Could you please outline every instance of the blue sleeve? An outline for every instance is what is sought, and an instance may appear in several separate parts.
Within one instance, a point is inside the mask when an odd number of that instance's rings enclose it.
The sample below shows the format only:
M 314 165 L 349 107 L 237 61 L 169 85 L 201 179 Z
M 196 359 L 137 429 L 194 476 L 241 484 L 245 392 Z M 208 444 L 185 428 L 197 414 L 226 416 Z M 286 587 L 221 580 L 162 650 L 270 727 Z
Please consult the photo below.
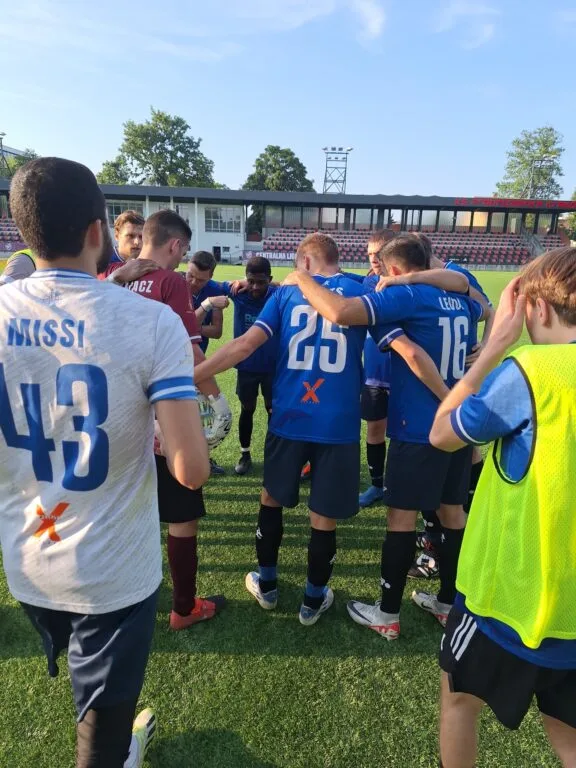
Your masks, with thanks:
M 401 286 L 392 286 L 380 292 L 374 292 L 360 297 L 365 304 L 368 314 L 368 325 L 387 324 L 397 322 L 404 320 L 412 315 L 414 311 L 414 294 L 410 285 L 403 285 Z
M 221 295 L 224 295 L 233 298 L 230 293 L 231 289 L 231 283 L 228 281 L 224 281 L 219 283 L 214 280 L 214 286 L 222 291 Z
M 470 285 L 478 291 L 484 298 L 490 307 L 493 307 L 492 303 L 480 284 L 474 275 L 468 272 L 468 277 Z
M 533 419 L 532 403 L 528 386 L 518 366 L 513 359 L 507 359 L 486 378 L 479 392 L 467 398 L 451 415 L 451 425 L 460 439 L 469 444 L 481 445 L 511 434 L 523 427 Z
M 397 338 L 405 333 L 403 329 L 397 324 L 379 324 L 368 329 L 368 332 L 380 350 L 384 352 L 388 350 L 391 343 Z
M 281 328 L 281 313 L 278 298 L 280 292 L 277 291 L 269 297 L 254 324 L 256 326 L 261 328 L 270 338 L 278 334 Z

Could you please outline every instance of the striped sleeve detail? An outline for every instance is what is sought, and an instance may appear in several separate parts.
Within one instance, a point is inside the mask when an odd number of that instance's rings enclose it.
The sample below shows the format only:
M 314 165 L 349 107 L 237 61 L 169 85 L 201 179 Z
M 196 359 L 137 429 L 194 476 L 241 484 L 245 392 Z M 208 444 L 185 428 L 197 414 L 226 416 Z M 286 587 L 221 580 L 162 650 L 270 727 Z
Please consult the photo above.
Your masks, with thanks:
M 374 308 L 371 300 L 369 295 L 362 295 L 360 297 L 364 304 L 367 310 L 368 314 L 368 325 L 376 325 L 376 318 Z
M 398 327 L 386 333 L 382 338 L 378 340 L 377 345 L 380 350 L 384 350 L 397 338 L 401 336 L 405 333 L 402 328 Z
M 150 402 L 154 403 L 160 400 L 196 399 L 196 392 L 193 377 L 185 376 L 162 379 L 155 382 L 148 388 L 147 395 Z
M 191 343 L 195 344 L 200 343 L 202 342 L 203 338 L 200 334 L 196 334 L 192 336 L 190 336 L 190 339 Z
M 476 445 L 483 445 L 484 443 L 475 439 L 468 433 L 463 424 L 462 419 L 461 410 L 462 406 L 458 406 L 450 415 L 451 425 L 454 431 L 460 439 L 469 444 Z
M 254 325 L 259 327 L 271 338 L 274 334 L 272 328 L 266 323 L 260 319 L 257 319 L 254 324 Z

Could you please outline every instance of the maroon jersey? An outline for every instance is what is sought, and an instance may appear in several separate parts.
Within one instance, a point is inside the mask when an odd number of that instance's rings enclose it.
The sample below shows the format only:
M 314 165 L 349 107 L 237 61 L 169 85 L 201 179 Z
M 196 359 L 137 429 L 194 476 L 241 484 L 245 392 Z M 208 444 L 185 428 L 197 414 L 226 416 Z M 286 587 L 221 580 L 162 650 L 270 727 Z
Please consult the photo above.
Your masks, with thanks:
M 143 276 L 139 279 L 127 284 L 126 288 L 144 297 L 152 299 L 168 305 L 181 319 L 187 331 L 192 343 L 196 344 L 202 341 L 195 313 L 191 305 L 188 287 L 186 282 L 181 275 L 174 271 L 159 269 Z M 98 275 L 99 279 L 105 279 L 117 269 L 123 265 L 119 263 L 114 263 L 109 265 L 103 274 Z

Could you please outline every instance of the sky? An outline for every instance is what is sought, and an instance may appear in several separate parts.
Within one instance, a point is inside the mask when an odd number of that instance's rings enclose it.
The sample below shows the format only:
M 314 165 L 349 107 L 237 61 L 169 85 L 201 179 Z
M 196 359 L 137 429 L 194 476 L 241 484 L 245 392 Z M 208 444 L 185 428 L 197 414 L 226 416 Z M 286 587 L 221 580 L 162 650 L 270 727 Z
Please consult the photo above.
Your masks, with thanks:
M 215 164 L 215 180 L 238 189 L 250 173 L 256 156 L 270 143 L 292 148 L 304 163 L 318 191 L 323 187 L 325 145 L 351 146 L 347 192 L 359 194 L 490 195 L 502 175 L 509 143 L 523 130 L 550 124 L 564 135 L 564 199 L 576 188 L 576 98 L 573 71 L 573 52 L 576 35 L 576 0 L 241 0 L 98 0 L 0 0 L 0 126 L 8 146 L 79 160 L 96 171 L 117 153 L 125 120 L 145 121 L 152 106 L 186 118 L 193 136 L 202 138 L 202 150 Z

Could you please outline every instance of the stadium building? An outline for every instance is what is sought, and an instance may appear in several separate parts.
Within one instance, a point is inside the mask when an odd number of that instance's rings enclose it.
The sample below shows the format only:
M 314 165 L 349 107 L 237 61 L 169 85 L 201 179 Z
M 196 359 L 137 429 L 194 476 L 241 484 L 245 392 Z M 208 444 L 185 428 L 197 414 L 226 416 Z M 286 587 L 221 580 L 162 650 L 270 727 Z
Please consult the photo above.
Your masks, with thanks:
M 389 227 L 397 231 L 424 231 L 432 238 L 435 253 L 442 258 L 451 258 L 478 268 L 515 268 L 541 251 L 569 241 L 559 225 L 560 215 L 576 211 L 576 201 L 502 199 L 487 197 L 439 197 L 300 193 L 167 187 L 102 185 L 107 200 L 109 224 L 123 211 L 134 208 L 145 216 L 164 208 L 171 208 L 187 220 L 193 232 L 191 250 L 210 250 L 220 261 L 238 263 L 256 251 L 279 263 L 292 261 L 298 242 L 309 232 L 320 229 L 332 235 L 338 243 L 343 262 L 353 265 L 365 261 L 367 239 L 372 230 Z M 0 252 L 10 253 L 23 246 L 17 230 L 10 217 L 7 180 L 0 180 Z M 262 231 L 248 234 L 246 221 L 255 208 L 262 213 Z

